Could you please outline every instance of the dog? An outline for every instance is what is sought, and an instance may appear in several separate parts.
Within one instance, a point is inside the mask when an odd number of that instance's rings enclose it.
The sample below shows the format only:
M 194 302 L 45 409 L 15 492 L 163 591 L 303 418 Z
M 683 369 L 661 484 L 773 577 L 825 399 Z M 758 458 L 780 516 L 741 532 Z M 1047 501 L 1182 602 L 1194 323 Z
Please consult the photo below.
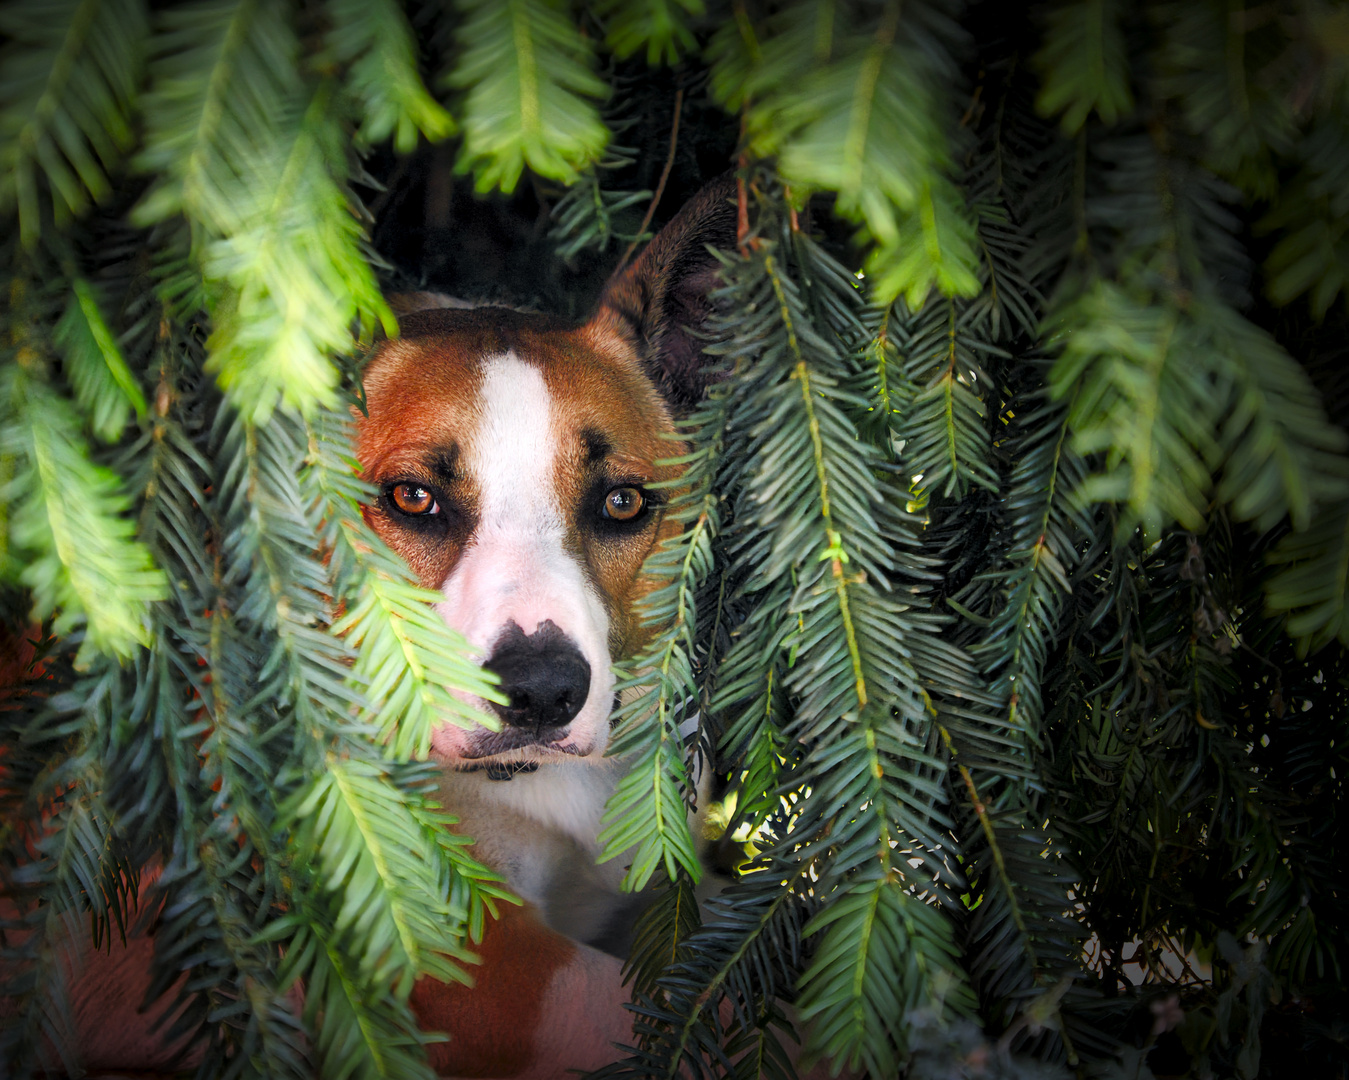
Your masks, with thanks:
M 484 860 L 528 906 L 521 915 L 488 933 L 476 987 L 468 993 L 422 980 L 412 998 L 424 1025 L 450 1031 L 451 1042 L 431 1051 L 437 1071 L 467 1075 L 548 1076 L 610 1062 L 631 1030 L 618 965 L 635 902 L 618 890 L 623 860 L 597 866 L 599 821 L 622 767 L 604 756 L 615 699 L 612 662 L 637 654 L 652 632 L 637 616 L 637 602 L 652 585 L 641 573 L 645 556 L 680 527 L 664 515 L 667 486 L 678 470 L 659 461 L 676 456 L 674 419 L 702 397 L 706 375 L 701 346 L 718 265 L 708 245 L 729 249 L 736 237 L 735 184 L 727 177 L 701 191 L 605 290 L 593 316 L 579 327 L 501 308 L 421 310 L 401 318 L 399 338 L 380 345 L 364 372 L 367 413 L 357 424 L 356 452 L 366 479 L 381 493 L 366 519 L 427 587 L 440 592 L 439 612 L 498 677 L 507 705 L 472 701 L 496 714 L 500 729 L 441 727 L 432 736 L 432 754 L 443 765 L 441 795 Z
M 505 906 L 484 932 L 473 989 L 422 977 L 410 998 L 421 1027 L 451 1036 L 428 1049 L 438 1075 L 542 1080 L 614 1062 L 633 1025 L 619 959 L 635 901 L 618 890 L 622 859 L 597 866 L 599 821 L 623 767 L 605 754 L 615 700 L 612 662 L 636 654 L 654 631 L 637 616 L 637 603 L 653 585 L 642 573 L 645 557 L 680 527 L 665 514 L 667 484 L 678 479 L 677 468 L 659 462 L 679 455 L 674 420 L 702 397 L 707 377 L 701 348 L 719 266 L 708 245 L 728 250 L 736 240 L 735 184 L 725 177 L 698 193 L 628 267 L 610 279 L 592 316 L 579 326 L 503 308 L 420 309 L 400 318 L 400 334 L 375 346 L 364 374 L 366 413 L 356 421 L 355 451 L 365 477 L 379 493 L 366 518 L 423 585 L 439 593 L 438 611 L 497 676 L 506 703 L 471 702 L 500 721 L 495 728 L 442 726 L 433 733 L 431 752 L 441 767 L 441 800 L 475 844 L 474 855 L 502 875 L 523 906 Z M 110 950 L 88 951 L 68 990 L 87 1070 L 169 1071 L 193 1066 L 191 1050 L 162 1044 L 137 1008 L 149 985 L 152 940 L 133 936 Z

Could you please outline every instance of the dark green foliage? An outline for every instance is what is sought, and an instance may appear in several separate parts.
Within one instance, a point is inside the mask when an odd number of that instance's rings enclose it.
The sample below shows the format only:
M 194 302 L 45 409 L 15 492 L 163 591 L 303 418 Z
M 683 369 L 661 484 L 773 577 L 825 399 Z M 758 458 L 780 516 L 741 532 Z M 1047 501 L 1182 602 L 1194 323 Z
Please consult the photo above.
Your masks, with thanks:
M 81 921 L 103 942 L 157 912 L 155 997 L 207 1051 L 202 1076 L 425 1076 L 428 1069 L 406 995 L 418 974 L 457 980 L 502 888 L 446 828 L 425 757 L 434 724 L 472 720 L 452 690 L 493 693 L 359 512 L 368 497 L 346 449 L 360 343 L 391 329 L 353 185 L 403 175 L 388 151 L 463 133 L 447 157 L 477 188 L 533 197 L 520 244 L 554 242 L 567 268 L 615 261 L 703 178 L 738 164 L 748 229 L 723 260 L 707 361 L 718 368 L 709 397 L 682 421 L 670 510 L 686 527 L 650 559 L 652 645 L 623 664 L 628 693 L 614 742 L 632 766 L 605 818 L 607 852 L 652 892 L 631 955 L 635 1037 L 604 1076 L 791 1076 L 791 1048 L 878 1077 L 1319 1076 L 1344 1067 L 1344 777 L 1349 765 L 1349 476 L 1343 346 L 1349 266 L 1349 19 L 1336 4 L 1054 0 L 1030 14 L 992 3 L 643 0 L 380 2 L 17 0 L 0 10 L 0 203 L 8 268 L 0 368 L 0 614 L 11 635 L 39 632 L 40 677 L 3 699 L 0 876 L 28 938 L 4 954 L 13 1019 L 0 1041 L 6 1073 L 75 1068 L 62 950 Z M 739 865 L 723 895 L 698 905 L 693 776 L 715 772 Z M 542 296 L 570 271 L 531 266 L 516 295 Z

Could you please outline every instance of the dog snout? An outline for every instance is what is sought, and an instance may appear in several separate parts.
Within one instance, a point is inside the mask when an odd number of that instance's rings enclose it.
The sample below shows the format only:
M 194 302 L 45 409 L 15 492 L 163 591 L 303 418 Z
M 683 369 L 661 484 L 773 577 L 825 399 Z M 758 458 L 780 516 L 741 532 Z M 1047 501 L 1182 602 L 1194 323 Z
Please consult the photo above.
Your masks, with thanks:
M 503 722 L 512 726 L 539 730 L 564 728 L 581 711 L 589 694 L 591 675 L 590 665 L 575 644 L 551 621 L 545 621 L 534 633 L 527 635 L 513 623 L 502 636 L 484 666 L 500 678 L 500 691 L 510 700 L 508 705 L 492 705 Z

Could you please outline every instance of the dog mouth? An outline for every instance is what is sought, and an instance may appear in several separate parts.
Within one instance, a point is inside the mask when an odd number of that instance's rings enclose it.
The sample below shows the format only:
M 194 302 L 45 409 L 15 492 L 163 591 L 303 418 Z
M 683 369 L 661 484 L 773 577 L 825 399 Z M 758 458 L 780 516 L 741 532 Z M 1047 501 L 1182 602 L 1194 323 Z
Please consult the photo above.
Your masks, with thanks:
M 490 758 L 513 761 L 531 761 L 555 759 L 559 757 L 585 757 L 590 750 L 565 741 L 570 733 L 570 725 L 544 725 L 533 727 L 504 727 L 499 731 L 482 733 L 471 746 L 460 752 L 460 758 L 475 762 Z

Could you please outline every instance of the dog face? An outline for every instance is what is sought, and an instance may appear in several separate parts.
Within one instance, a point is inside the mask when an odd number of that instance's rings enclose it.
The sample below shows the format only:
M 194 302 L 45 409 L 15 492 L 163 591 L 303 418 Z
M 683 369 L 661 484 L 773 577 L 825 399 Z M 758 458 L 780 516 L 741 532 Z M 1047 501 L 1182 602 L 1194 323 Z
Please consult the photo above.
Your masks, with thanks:
M 671 223 L 629 271 L 610 284 L 593 319 L 573 329 L 541 316 L 491 308 L 419 311 L 402 319 L 399 339 L 381 344 L 365 373 L 368 417 L 358 421 L 357 452 L 366 477 L 381 493 L 366 517 L 425 585 L 441 593 L 440 613 L 475 649 L 481 662 L 499 675 L 508 706 L 490 706 L 502 720 L 500 731 L 443 726 L 433 734 L 433 752 L 452 764 L 478 760 L 598 760 L 607 744 L 613 690 L 612 661 L 638 652 L 648 633 L 634 613 L 635 603 L 649 587 L 640 570 L 652 548 L 678 528 L 664 513 L 674 471 L 656 461 L 677 455 L 672 413 L 700 394 L 698 342 L 689 335 L 707 316 L 706 294 L 715 266 L 705 244 L 727 244 L 735 221 L 724 184 L 705 191 Z
M 512 705 L 500 709 L 500 732 L 442 727 L 433 740 L 438 752 L 450 758 L 525 757 L 547 752 L 586 757 L 604 752 L 613 693 L 610 658 L 630 654 L 642 644 L 632 606 L 643 590 L 640 566 L 667 528 L 663 492 L 650 486 L 672 475 L 654 464 L 677 450 L 663 436 L 673 431 L 669 410 L 622 341 L 592 325 L 563 331 L 538 318 L 491 310 L 422 312 L 405 319 L 400 338 L 383 347 L 365 377 L 370 419 L 361 425 L 357 451 L 367 476 L 382 492 L 368 519 L 427 586 L 441 592 L 440 612 L 501 678 Z

